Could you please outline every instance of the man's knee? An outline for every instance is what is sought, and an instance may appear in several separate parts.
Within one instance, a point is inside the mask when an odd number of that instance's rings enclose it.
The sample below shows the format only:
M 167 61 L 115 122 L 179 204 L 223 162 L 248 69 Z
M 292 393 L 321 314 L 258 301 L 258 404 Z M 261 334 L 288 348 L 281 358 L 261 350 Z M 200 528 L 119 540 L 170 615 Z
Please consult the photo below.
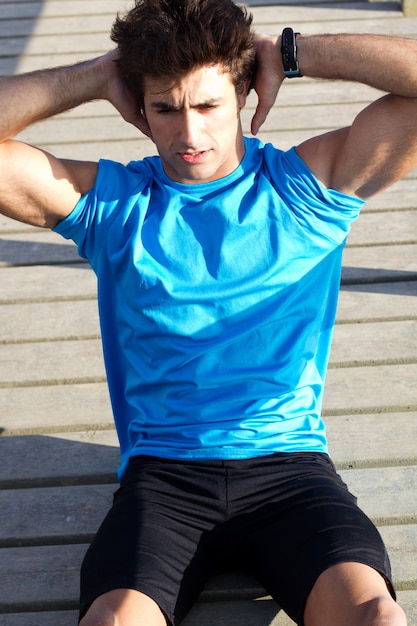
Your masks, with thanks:
M 106 609 L 103 607 L 96 610 L 90 611 L 81 619 L 79 626 L 116 626 L 115 616 L 113 612 Z
M 96 599 L 89 608 L 80 622 L 79 626 L 166 626 L 166 620 L 158 605 L 149 596 L 131 589 L 117 589 L 106 593 Z
M 317 580 L 307 601 L 304 617 L 306 626 L 363 626 L 407 626 L 407 621 L 403 611 L 390 595 L 387 584 L 383 576 L 376 570 L 364 564 L 353 562 L 339 563 L 324 571 Z
M 398 604 L 392 599 L 384 596 L 370 600 L 360 607 L 361 614 L 359 623 L 365 626 L 407 626 L 407 620 L 404 612 Z

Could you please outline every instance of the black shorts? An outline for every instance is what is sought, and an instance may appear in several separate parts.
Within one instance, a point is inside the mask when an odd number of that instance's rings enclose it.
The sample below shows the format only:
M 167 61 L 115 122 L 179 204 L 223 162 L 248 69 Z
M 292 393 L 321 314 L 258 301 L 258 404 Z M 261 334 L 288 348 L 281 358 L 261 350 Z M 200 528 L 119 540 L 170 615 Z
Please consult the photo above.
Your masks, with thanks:
M 180 462 L 143 456 L 132 459 L 110 510 L 86 555 L 81 571 L 81 617 L 96 597 L 116 588 L 131 588 L 145 593 L 157 602 L 170 624 L 178 624 L 189 610 L 209 577 L 218 572 L 240 569 L 255 576 L 284 611 L 298 624 L 302 624 L 307 597 L 319 575 L 327 568 L 337 563 L 351 561 L 367 564 L 380 572 L 385 578 L 393 596 L 389 560 L 381 538 L 375 526 L 357 506 L 355 497 L 350 494 L 327 455 L 318 453 L 277 454 L 250 460 Z

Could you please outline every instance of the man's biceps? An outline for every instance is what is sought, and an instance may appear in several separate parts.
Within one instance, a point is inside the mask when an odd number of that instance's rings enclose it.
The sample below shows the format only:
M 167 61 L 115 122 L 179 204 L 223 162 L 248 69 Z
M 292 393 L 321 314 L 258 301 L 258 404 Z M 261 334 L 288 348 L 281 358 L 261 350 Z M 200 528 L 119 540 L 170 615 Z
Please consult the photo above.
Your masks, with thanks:
M 36 226 L 45 227 L 53 227 L 59 220 L 66 216 L 75 205 L 80 195 L 75 189 L 71 181 L 65 178 L 65 168 L 60 167 L 58 161 L 39 150 L 18 142 L 9 142 L 0 146 L 0 209 L 1 213 L 16 220 Z

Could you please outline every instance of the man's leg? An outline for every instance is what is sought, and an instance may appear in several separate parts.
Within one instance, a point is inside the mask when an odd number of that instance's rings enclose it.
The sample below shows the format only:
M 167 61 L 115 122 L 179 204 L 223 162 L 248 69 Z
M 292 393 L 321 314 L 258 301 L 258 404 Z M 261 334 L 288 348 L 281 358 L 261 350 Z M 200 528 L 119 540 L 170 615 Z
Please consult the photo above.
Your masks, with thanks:
M 374 524 L 357 505 L 355 497 L 351 494 L 326 455 L 310 453 L 279 455 L 248 462 L 246 473 L 237 475 L 239 482 L 236 489 L 229 485 L 231 504 L 237 503 L 245 515 L 235 517 L 232 537 L 244 537 L 240 545 L 244 567 L 251 571 L 287 614 L 297 623 L 306 626 L 405 626 L 406 620 L 402 611 L 391 597 L 392 588 L 390 564 L 382 538 Z M 252 499 L 265 504 L 251 512 Z M 249 494 L 245 500 L 242 493 Z
M 80 626 L 166 626 L 166 620 L 157 603 L 149 597 L 142 593 L 129 589 L 116 589 L 100 596 L 94 601 L 80 622 Z
M 221 463 L 186 463 L 146 457 L 137 457 L 131 461 L 120 488 L 115 494 L 113 506 L 105 518 L 84 558 L 81 570 L 80 597 L 80 626 L 165 626 L 167 622 L 180 621 L 195 602 L 217 558 L 217 552 L 210 547 L 209 538 L 213 530 L 225 517 L 222 496 L 225 471 Z
M 304 616 L 305 626 L 406 626 L 407 621 L 403 611 L 391 596 L 385 581 L 381 574 L 371 567 L 358 563 L 351 562 L 335 565 L 324 571 L 317 580 L 307 600 Z

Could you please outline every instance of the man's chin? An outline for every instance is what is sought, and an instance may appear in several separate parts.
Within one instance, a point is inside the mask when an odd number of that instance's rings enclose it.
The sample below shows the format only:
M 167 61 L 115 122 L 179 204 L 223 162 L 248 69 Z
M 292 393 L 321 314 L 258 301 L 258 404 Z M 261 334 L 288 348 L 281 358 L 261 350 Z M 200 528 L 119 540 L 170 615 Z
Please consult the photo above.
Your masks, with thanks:
M 204 167 L 199 167 L 196 165 L 192 165 L 185 168 L 173 168 L 164 166 L 165 173 L 173 181 L 185 184 L 200 184 L 213 181 L 221 177 L 216 175 L 210 168 Z

